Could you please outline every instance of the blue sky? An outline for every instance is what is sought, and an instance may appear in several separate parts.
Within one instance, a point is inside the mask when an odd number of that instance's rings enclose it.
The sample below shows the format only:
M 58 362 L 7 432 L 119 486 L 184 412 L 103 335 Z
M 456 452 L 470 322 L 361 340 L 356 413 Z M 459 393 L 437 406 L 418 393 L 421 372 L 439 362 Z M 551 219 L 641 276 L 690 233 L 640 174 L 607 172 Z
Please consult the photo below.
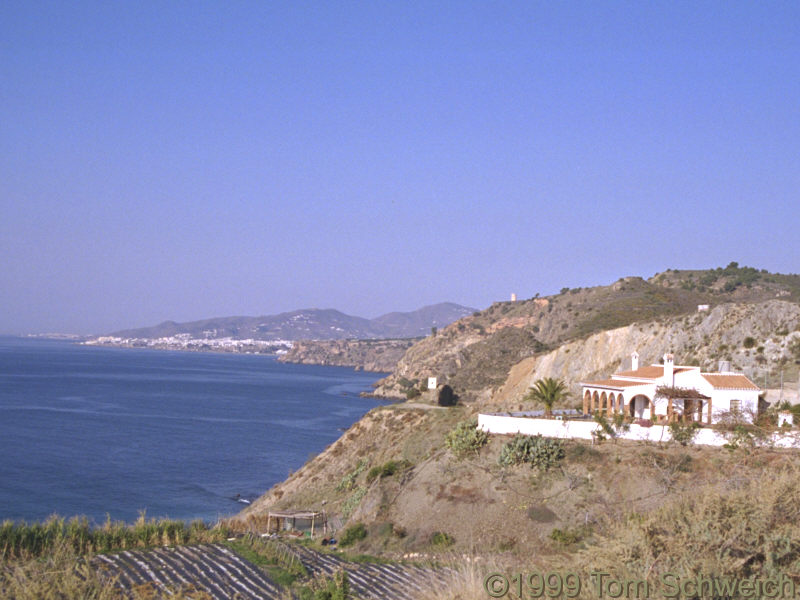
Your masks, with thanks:
M 787 2 L 184 2 L 7 2 L 0 7 L 0 332 L 67 331 L 90 333 L 161 322 L 237 314 L 269 314 L 305 307 L 331 307 L 366 317 L 447 300 L 482 308 L 515 292 L 522 298 L 570 287 L 606 284 L 626 275 L 650 276 L 667 268 L 707 268 L 733 261 L 778 272 L 798 272 L 800 146 L 800 4 Z

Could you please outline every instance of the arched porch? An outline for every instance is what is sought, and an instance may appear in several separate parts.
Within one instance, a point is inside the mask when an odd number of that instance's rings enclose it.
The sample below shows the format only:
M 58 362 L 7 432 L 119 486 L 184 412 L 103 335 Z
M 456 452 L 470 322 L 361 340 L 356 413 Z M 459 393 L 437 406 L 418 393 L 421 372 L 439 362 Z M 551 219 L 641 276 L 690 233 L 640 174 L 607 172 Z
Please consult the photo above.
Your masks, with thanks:
M 623 414 L 627 414 L 628 405 L 622 390 L 600 389 L 585 388 L 583 392 L 583 414 L 588 415 L 599 413 L 609 417 L 619 413 Z
M 638 394 L 630 400 L 629 405 L 628 414 L 633 419 L 652 419 L 652 403 L 649 397 L 643 394 Z

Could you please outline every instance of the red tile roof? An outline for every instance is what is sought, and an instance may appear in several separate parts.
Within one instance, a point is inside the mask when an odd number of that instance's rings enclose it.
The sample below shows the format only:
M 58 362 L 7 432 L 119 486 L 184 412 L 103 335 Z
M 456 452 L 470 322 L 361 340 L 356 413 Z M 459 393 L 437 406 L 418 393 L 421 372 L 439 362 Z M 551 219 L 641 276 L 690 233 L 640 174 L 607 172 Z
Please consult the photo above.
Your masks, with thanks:
M 613 379 L 607 379 L 582 383 L 583 386 L 590 387 L 606 387 L 620 389 L 635 386 L 648 385 L 648 382 L 634 381 L 629 381 Z
M 746 376 L 741 374 L 701 374 L 715 389 L 757 390 L 761 389 Z
M 628 371 L 615 374 L 615 377 L 633 377 L 647 379 L 657 379 L 662 377 L 664 372 L 664 367 L 660 365 L 653 365 L 642 367 L 634 371 Z M 673 372 L 675 374 L 690 370 L 688 367 L 679 367 L 675 366 Z

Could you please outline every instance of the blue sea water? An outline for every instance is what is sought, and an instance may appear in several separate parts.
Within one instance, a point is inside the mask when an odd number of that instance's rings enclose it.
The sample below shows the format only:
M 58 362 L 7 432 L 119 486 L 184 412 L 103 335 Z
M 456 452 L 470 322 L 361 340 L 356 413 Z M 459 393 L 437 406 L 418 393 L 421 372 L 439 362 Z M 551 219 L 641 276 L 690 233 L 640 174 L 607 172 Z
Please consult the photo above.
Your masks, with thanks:
M 55 513 L 65 516 L 81 514 L 101 523 L 109 514 L 113 520 L 133 521 L 143 509 L 148 516 L 212 520 L 238 512 L 244 505 L 235 498 L 254 499 L 337 438 L 378 402 L 358 396 L 381 376 L 345 368 L 282 364 L 267 356 L 88 347 L 60 341 L 0 337 L 0 519 L 39 520 Z

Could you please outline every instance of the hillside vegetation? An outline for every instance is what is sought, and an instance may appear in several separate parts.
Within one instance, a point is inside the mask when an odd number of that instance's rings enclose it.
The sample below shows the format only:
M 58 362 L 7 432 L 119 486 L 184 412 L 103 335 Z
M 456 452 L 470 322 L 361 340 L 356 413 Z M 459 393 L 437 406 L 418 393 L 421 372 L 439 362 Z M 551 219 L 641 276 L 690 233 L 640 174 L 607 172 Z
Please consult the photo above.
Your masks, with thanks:
M 500 302 L 464 318 L 417 343 L 408 350 L 391 375 L 380 382 L 375 391 L 376 395 L 403 398 L 408 389 L 430 376 L 437 376 L 441 382 L 450 384 L 464 400 L 488 399 L 505 381 L 511 367 L 526 358 L 541 356 L 567 343 L 582 341 L 597 333 L 636 324 L 653 323 L 679 323 L 676 317 L 696 315 L 699 304 L 708 304 L 712 308 L 727 304 L 757 304 L 777 299 L 794 306 L 800 301 L 800 275 L 773 274 L 732 263 L 725 268 L 701 271 L 666 271 L 646 280 L 639 277 L 624 277 L 611 285 L 588 288 L 564 289 L 557 295 L 514 302 Z M 594 371 L 590 369 L 579 376 L 589 375 Z
M 241 514 L 231 528 L 263 527 L 267 508 L 322 508 L 343 519 L 345 529 L 358 524 L 364 532 L 351 549 L 388 558 L 445 561 L 464 555 L 479 558 L 479 565 L 496 565 L 503 569 L 570 569 L 588 575 L 588 568 L 604 567 L 621 576 L 649 579 L 670 570 L 685 575 L 698 572 L 745 576 L 774 574 L 778 568 L 794 569 L 800 559 L 800 545 L 790 542 L 798 533 L 796 499 L 800 497 L 800 474 L 797 469 L 795 452 L 747 448 L 733 451 L 666 444 L 551 442 L 559 448 L 544 462 L 528 462 L 523 453 L 507 450 L 518 442 L 511 436 L 495 436 L 460 454 L 445 444 L 449 432 L 472 415 L 470 407 L 424 410 L 402 405 L 376 408 L 325 451 Z M 483 598 L 479 584 L 467 598 Z M 658 556 L 659 568 L 649 572 Z M 731 539 L 726 531 L 740 532 Z M 765 469 L 772 475 L 764 482 Z

